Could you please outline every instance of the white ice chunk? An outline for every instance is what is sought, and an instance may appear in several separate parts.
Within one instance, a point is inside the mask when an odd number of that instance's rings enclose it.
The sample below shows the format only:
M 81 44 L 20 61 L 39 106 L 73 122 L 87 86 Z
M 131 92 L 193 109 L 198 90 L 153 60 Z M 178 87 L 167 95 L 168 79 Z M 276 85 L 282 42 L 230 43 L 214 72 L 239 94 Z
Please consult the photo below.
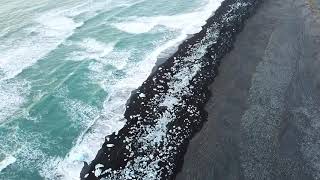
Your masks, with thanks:
M 139 97 L 143 98 L 147 96 L 143 93 L 141 93 L 140 92 Z
M 107 144 L 108 149 L 109 148 L 114 147 L 114 144 Z

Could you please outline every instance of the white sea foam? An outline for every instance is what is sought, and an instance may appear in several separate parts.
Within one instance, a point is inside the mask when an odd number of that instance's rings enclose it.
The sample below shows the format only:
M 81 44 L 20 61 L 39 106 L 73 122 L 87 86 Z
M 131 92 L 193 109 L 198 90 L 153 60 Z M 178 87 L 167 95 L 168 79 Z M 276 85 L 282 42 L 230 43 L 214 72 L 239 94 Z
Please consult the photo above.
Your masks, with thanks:
M 91 72 L 91 74 L 89 78 L 98 83 L 100 87 L 104 89 L 107 93 L 111 90 L 109 88 L 115 84 L 116 84 L 119 79 L 120 78 L 113 74 L 112 75 L 112 71 L 107 71 L 106 72 L 105 67 L 110 65 L 114 67 L 119 70 L 125 69 L 129 59 L 131 53 L 127 51 L 113 51 L 104 59 L 99 61 L 91 62 L 88 68 Z
M 75 29 L 83 25 L 84 21 L 88 20 L 96 15 L 96 12 L 107 7 L 107 1 L 98 1 L 96 2 L 88 1 L 81 4 L 77 4 L 72 7 L 66 7 L 51 9 L 45 12 L 35 15 L 33 22 L 24 28 L 21 29 L 8 39 L 0 39 L 0 70 L 3 74 L 0 75 L 0 79 L 9 79 L 14 77 L 20 73 L 26 68 L 31 66 L 56 48 L 69 37 L 73 34 Z M 85 14 L 86 18 L 82 19 L 82 21 L 75 21 L 74 19 L 81 14 Z
M 112 24 L 113 26 L 122 31 L 133 34 L 139 34 L 148 32 L 158 23 L 152 22 L 147 22 L 131 21 L 132 22 L 128 22 L 116 23 Z
M 125 123 L 125 120 L 123 116 L 125 109 L 125 105 L 132 91 L 139 87 L 149 75 L 159 55 L 164 51 L 171 47 L 175 46 L 180 42 L 187 38 L 187 34 L 192 34 L 201 30 L 201 27 L 210 16 L 214 10 L 218 8 L 222 0 L 216 1 L 210 0 L 206 6 L 195 13 L 172 16 L 148 17 L 143 17 L 137 21 L 126 22 L 129 26 L 122 24 L 112 24 L 116 27 L 124 31 L 131 33 L 147 32 L 157 25 L 164 25 L 170 28 L 177 29 L 181 31 L 180 35 L 157 48 L 142 61 L 130 67 L 125 78 L 115 82 L 113 84 L 103 87 L 109 93 L 104 103 L 103 109 L 100 115 L 94 119 L 88 127 L 77 140 L 74 146 L 64 159 L 57 157 L 54 161 L 54 168 L 50 170 L 45 165 L 43 168 L 43 172 L 51 171 L 48 173 L 43 173 L 51 175 L 47 179 L 55 179 L 55 177 L 65 180 L 78 180 L 83 165 L 83 161 L 89 162 L 93 160 L 104 141 L 105 136 L 118 131 L 122 128 Z M 103 70 L 103 63 L 99 64 L 92 64 L 91 69 L 98 72 Z M 138 27 L 132 28 L 129 27 L 130 25 L 135 26 L 138 21 Z M 170 101 L 164 101 L 167 103 Z
M 206 21 L 212 14 L 212 10 L 217 8 L 220 4 L 222 0 L 209 0 L 207 5 L 194 12 L 183 14 L 179 14 L 171 16 L 165 16 L 143 17 L 129 17 L 129 22 L 126 18 L 126 21 L 117 23 L 111 24 L 118 29 L 125 32 L 135 34 L 146 33 L 150 31 L 154 28 L 159 25 L 165 26 L 169 28 L 178 30 L 182 30 L 184 34 L 193 34 L 199 32 Z
M 125 122 L 123 116 L 125 109 L 125 105 L 127 100 L 130 96 L 131 91 L 135 90 L 145 79 L 150 73 L 156 60 L 150 61 L 150 59 L 146 57 L 145 61 L 141 62 L 130 68 L 128 74 L 125 79 L 118 80 L 113 84 L 101 82 L 103 87 L 109 94 L 104 102 L 103 109 L 100 115 L 91 121 L 86 130 L 78 139 L 75 146 L 71 150 L 64 160 L 58 158 L 54 161 L 57 166 L 53 173 L 47 173 L 48 166 L 43 168 L 43 175 L 51 175 L 46 177 L 49 179 L 53 179 L 58 176 L 62 179 L 67 180 L 74 180 L 79 179 L 80 170 L 82 169 L 84 160 L 88 162 L 92 160 L 104 141 L 104 136 L 111 133 L 116 132 L 122 128 Z M 95 71 L 100 72 L 102 67 L 98 62 L 91 66 Z
M 76 47 L 77 46 L 81 49 L 78 51 L 74 51 L 69 58 L 71 60 L 80 61 L 87 60 L 91 60 L 91 59 L 99 61 L 104 62 L 108 60 L 107 57 L 108 54 L 113 51 L 115 43 L 111 43 L 107 44 L 103 42 L 97 41 L 96 39 L 90 38 L 85 38 L 80 42 L 76 43 Z
M 85 127 L 85 128 L 89 125 L 92 120 L 99 112 L 98 108 L 95 107 L 87 104 L 79 100 L 75 100 L 67 98 L 63 104 L 64 109 L 66 109 L 67 113 L 70 118 L 71 121 L 75 122 L 74 124 L 80 125 L 81 127 Z
M 71 171 L 73 168 L 80 169 L 83 164 L 82 162 L 88 157 L 82 156 L 83 154 L 77 152 L 76 148 L 68 158 L 73 161 L 77 161 L 77 163 L 72 163 L 68 161 L 64 161 L 61 157 L 52 158 L 43 165 L 40 171 L 40 174 L 47 179 L 61 179 L 70 180 L 79 179 L 79 172 L 75 172 Z M 74 100 L 67 97 L 65 88 L 61 88 L 62 93 L 58 93 L 60 97 L 64 97 L 66 100 L 61 104 L 67 112 L 70 119 L 72 121 L 77 125 L 88 130 L 92 125 L 93 120 L 100 112 L 97 108 L 78 100 Z M 84 131 L 80 136 L 83 136 Z M 60 177 L 62 173 L 64 176 Z M 87 146 L 82 148 L 88 148 Z
M 70 18 L 56 12 L 51 12 L 51 11 L 42 14 L 35 19 L 34 20 L 34 25 L 30 27 L 22 29 L 13 36 L 6 39 L 0 39 L 0 93 L 0 123 L 4 121 L 16 113 L 26 101 L 24 97 L 28 94 L 29 86 L 27 82 L 19 82 L 13 79 L 26 68 L 32 65 L 51 51 L 72 34 L 75 28 L 81 25 L 81 23 L 76 23 Z
M 44 140 L 41 136 L 38 132 L 25 131 L 19 128 L 19 125 L 13 125 L 3 127 L 3 129 L 10 130 L 10 133 L 6 134 L 0 138 L 0 142 L 2 146 L 0 150 L 0 157 L 2 153 L 13 162 L 13 156 L 15 161 L 13 166 L 18 170 L 25 168 L 30 170 L 33 169 L 37 169 L 41 167 L 43 163 L 47 160 L 47 156 L 45 152 L 42 151 L 42 148 L 49 148 L 50 143 L 44 143 L 40 140 Z M 46 142 L 50 140 L 45 139 Z
M 16 114 L 17 110 L 25 103 L 25 99 L 24 96 L 27 95 L 29 88 L 29 83 L 25 81 L 26 82 L 14 81 L 0 81 L 0 124 L 5 121 L 10 117 L 15 114 Z
M 81 50 L 72 52 L 68 58 L 69 60 L 78 61 L 91 60 L 95 60 L 95 62 L 94 63 L 90 63 L 89 69 L 93 71 L 94 72 L 96 72 L 95 77 L 100 76 L 100 78 L 94 78 L 99 81 L 101 80 L 101 76 L 103 76 L 103 78 L 107 78 L 103 69 L 103 66 L 108 65 L 110 65 L 114 67 L 119 70 L 124 68 L 127 64 L 127 62 L 130 56 L 130 52 L 126 51 L 124 51 L 114 50 L 115 42 L 105 43 L 92 38 L 86 38 L 80 42 L 74 44 L 79 47 L 79 49 Z
M 172 16 L 167 16 L 145 17 L 132 17 L 128 19 L 133 19 L 133 20 L 125 22 L 116 23 L 112 24 L 113 26 L 122 31 L 133 34 L 137 34 L 146 33 L 150 31 L 157 26 L 161 25 L 173 29 L 186 31 L 188 34 L 192 34 L 201 30 L 201 25 L 203 25 L 204 24 L 198 21 L 190 21 L 190 19 L 199 18 L 200 13 L 189 13 L 187 14 L 183 14 Z M 187 27 L 189 28 L 184 28 Z
M 68 9 L 56 9 L 41 13 L 36 15 L 32 23 L 9 36 L 0 38 L 0 125 L 6 126 L 2 122 L 17 114 L 18 111 L 21 111 L 21 107 L 26 101 L 26 97 L 29 92 L 29 83 L 25 81 L 19 80 L 15 77 L 25 69 L 31 66 L 56 48 L 69 37 L 73 34 L 75 29 L 83 24 L 83 21 L 76 21 L 74 16 L 78 15 L 85 12 L 90 12 L 98 10 L 98 8 L 103 9 L 104 6 L 92 4 L 95 6 L 87 7 L 83 5 Z M 41 151 L 38 146 L 43 146 L 43 142 L 36 141 L 41 134 L 24 134 L 20 132 L 11 132 L 5 137 L 0 138 L 0 141 L 9 142 L 16 146 L 16 152 L 11 152 L 10 145 L 3 143 L 0 150 L 12 153 L 12 156 L 8 156 L 0 160 L 0 171 L 7 167 L 13 163 L 21 169 L 25 168 L 30 169 L 35 167 L 38 168 L 48 159 L 48 155 Z M 88 108 L 81 109 L 81 103 L 76 102 L 70 103 L 74 111 L 70 111 L 70 115 L 75 111 L 90 113 L 92 109 Z M 78 116 L 87 116 L 87 114 L 82 114 Z M 90 115 L 90 120 L 94 117 Z M 82 124 L 88 124 L 86 121 Z
M 55 48 L 68 37 L 72 34 L 75 28 L 81 25 L 81 23 L 75 23 L 71 18 L 65 17 L 59 14 L 48 14 L 44 14 L 37 19 L 36 18 L 37 25 L 31 28 L 26 29 L 23 31 L 28 31 L 26 35 L 28 37 L 17 40 L 10 40 L 5 42 L 1 42 L 3 46 L 1 47 L 0 51 L 2 52 L 0 55 L 0 68 L 5 75 L 0 79 L 9 79 L 14 77 L 20 73 L 26 68 L 30 66 L 46 55 Z
M 23 112 L 21 108 L 26 101 L 26 97 L 29 93 L 30 89 L 28 82 L 15 77 L 25 69 L 31 66 L 56 48 L 69 37 L 73 34 L 75 29 L 83 24 L 83 21 L 75 21 L 75 16 L 83 13 L 96 11 L 105 7 L 92 2 L 93 6 L 80 5 L 73 8 L 66 8 L 53 9 L 37 14 L 30 24 L 7 36 L 0 37 L 0 124 L 1 126 L 6 127 L 6 120 Z M 38 146 L 43 146 L 43 142 L 33 142 L 39 138 L 32 137 L 32 133 L 24 134 L 20 132 L 10 132 L 7 136 L 0 139 L 2 146 L 1 151 L 9 152 L 13 154 L 0 161 L 0 171 L 13 163 L 21 169 L 26 168 L 40 168 L 48 157 Z M 12 153 L 11 144 L 16 147 Z M 72 107 L 76 108 L 78 104 L 74 103 Z M 87 19 L 94 15 L 89 13 Z M 33 136 L 39 136 L 39 133 Z M 7 140 L 11 142 L 6 144 Z M 80 111 L 84 109 L 77 109 Z
M 11 164 L 13 164 L 16 160 L 16 158 L 10 155 L 10 156 L 5 157 L 3 160 L 0 160 L 0 172 L 4 169 Z

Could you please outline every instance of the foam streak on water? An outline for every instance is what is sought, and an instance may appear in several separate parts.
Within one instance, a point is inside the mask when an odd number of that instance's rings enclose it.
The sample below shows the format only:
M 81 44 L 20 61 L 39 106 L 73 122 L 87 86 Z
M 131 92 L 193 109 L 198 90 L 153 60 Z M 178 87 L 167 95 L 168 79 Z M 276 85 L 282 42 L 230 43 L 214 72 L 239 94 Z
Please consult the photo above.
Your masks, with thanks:
M 9 157 L 5 157 L 5 159 L 1 160 L 0 163 L 0 171 L 1 171 L 7 167 L 9 165 L 15 162 L 16 160 L 16 158 L 12 156 L 7 156 Z

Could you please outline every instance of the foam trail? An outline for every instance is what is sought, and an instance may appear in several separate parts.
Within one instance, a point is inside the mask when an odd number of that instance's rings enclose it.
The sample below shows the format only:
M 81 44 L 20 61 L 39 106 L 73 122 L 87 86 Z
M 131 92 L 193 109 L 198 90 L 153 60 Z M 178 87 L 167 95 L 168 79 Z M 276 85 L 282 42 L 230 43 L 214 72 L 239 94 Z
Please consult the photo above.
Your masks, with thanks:
M 8 156 L 6 157 L 2 160 L 0 162 L 0 172 L 11 164 L 13 164 L 16 160 L 16 158 L 12 156 Z
M 194 34 L 200 31 L 202 28 L 201 26 L 205 24 L 206 20 L 210 17 L 212 13 L 212 9 L 215 9 L 219 1 L 210 0 L 204 9 L 190 13 L 174 15 L 175 16 L 165 16 L 143 17 L 128 17 L 132 20 L 116 23 L 111 24 L 116 28 L 122 31 L 133 34 L 137 34 L 146 33 L 150 31 L 154 28 L 159 25 L 165 26 L 172 29 L 177 29 L 181 30 L 186 34 Z M 194 21 L 195 18 L 199 21 Z
M 137 34 L 146 33 L 150 31 L 154 28 L 159 25 L 165 26 L 172 29 L 181 29 L 184 27 L 191 27 L 194 29 L 183 29 L 189 33 L 187 34 L 192 34 L 201 30 L 201 25 L 203 24 L 196 21 L 190 23 L 189 19 L 199 18 L 200 13 L 190 13 L 186 14 L 183 14 L 172 16 L 167 16 L 145 17 L 140 17 L 136 19 L 135 17 L 131 17 L 131 19 L 135 19 L 136 20 L 125 22 L 116 23 L 112 24 L 113 26 L 122 31 L 133 34 Z

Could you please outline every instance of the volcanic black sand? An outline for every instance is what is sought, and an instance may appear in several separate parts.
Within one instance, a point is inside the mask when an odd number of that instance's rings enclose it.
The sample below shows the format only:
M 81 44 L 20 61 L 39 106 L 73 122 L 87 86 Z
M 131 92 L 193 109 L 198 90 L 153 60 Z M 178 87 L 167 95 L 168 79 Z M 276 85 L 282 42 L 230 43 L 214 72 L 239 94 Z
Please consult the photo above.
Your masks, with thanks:
M 177 176 L 176 180 L 305 180 L 320 179 L 320 31 L 319 2 L 312 0 L 265 0 L 257 11 L 255 15 L 248 20 L 244 29 L 238 36 L 233 50 L 222 59 L 218 75 L 210 88 L 212 96 L 205 108 L 209 114 L 208 119 L 201 130 L 191 141 L 185 156 L 182 170 Z

